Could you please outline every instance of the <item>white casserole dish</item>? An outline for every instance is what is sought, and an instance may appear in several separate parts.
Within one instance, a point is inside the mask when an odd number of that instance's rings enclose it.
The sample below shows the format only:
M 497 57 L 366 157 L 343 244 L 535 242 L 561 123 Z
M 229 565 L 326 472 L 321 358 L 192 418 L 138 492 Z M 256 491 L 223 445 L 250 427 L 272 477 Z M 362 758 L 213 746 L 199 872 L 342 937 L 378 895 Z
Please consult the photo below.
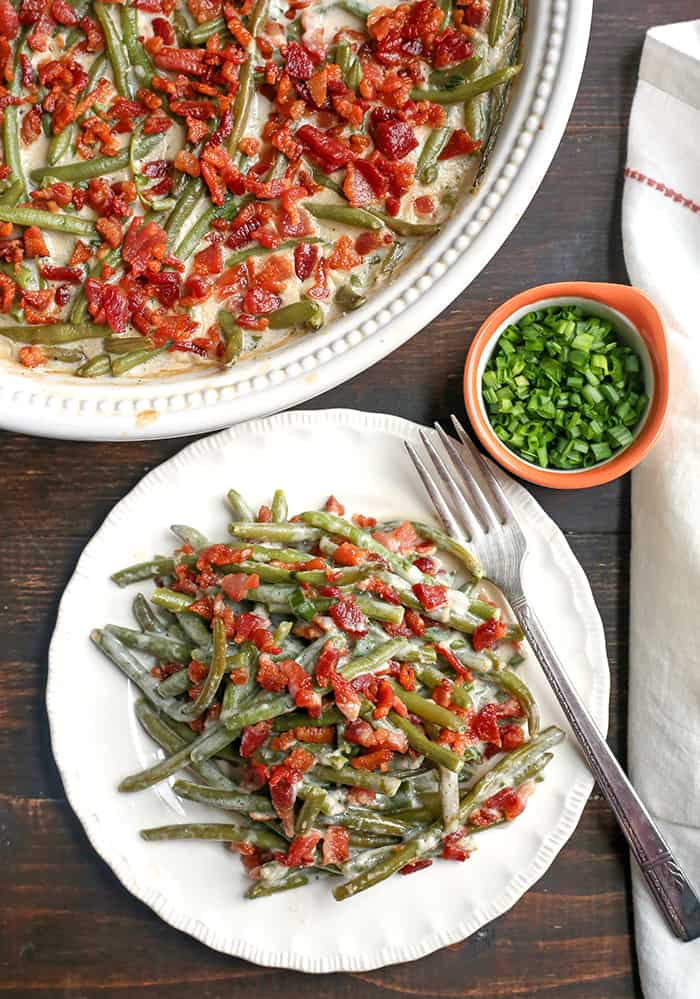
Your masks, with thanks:
M 561 139 L 578 87 L 588 43 L 592 0 L 530 0 L 523 50 L 523 69 L 512 90 L 511 103 L 481 187 L 476 195 L 466 194 L 447 224 L 393 280 L 372 296 L 362 308 L 341 317 L 318 333 L 311 334 L 277 350 L 222 371 L 210 370 L 173 378 L 106 381 L 79 380 L 59 373 L 22 369 L 12 361 L 0 360 L 0 425 L 6 429 L 42 436 L 90 440 L 142 439 L 188 435 L 208 431 L 298 405 L 365 370 L 421 330 L 474 279 L 507 238 L 537 190 Z

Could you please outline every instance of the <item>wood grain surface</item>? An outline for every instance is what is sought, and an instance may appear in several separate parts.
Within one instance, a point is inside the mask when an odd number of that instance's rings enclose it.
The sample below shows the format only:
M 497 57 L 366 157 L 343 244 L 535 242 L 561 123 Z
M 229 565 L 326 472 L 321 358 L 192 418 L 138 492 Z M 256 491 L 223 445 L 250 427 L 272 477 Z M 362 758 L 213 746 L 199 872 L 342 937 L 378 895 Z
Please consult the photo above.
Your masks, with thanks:
M 380 999 L 401 995 L 427 999 L 522 997 L 530 999 L 632 999 L 641 995 L 634 959 L 628 855 L 604 801 L 594 792 L 574 835 L 542 880 L 507 914 L 466 941 L 417 962 L 357 975 L 309 976 L 261 968 L 213 952 L 165 924 L 126 891 L 96 855 L 67 804 L 51 754 L 44 703 L 47 649 L 59 598 L 83 546 L 115 503 L 149 470 L 183 446 L 177 441 L 119 444 L 78 444 L 4 435 L 0 439 L 0 504 L 4 533 L 0 569 L 0 993 L 15 997 L 83 999 L 144 996 L 148 999 L 271 999 L 292 995 L 301 999 Z M 315 408 L 342 406 L 393 413 L 426 423 L 463 410 L 459 388 L 465 352 L 478 324 L 499 302 L 527 286 L 560 279 L 626 280 L 620 237 L 620 200 L 628 118 L 644 31 L 650 25 L 697 17 L 697 0 L 599 0 L 582 84 L 564 140 L 538 194 L 509 240 L 479 278 L 431 326 L 370 370 L 309 404 Z M 624 761 L 626 721 L 629 523 L 628 482 L 624 481 L 577 494 L 532 490 L 564 530 L 590 580 L 605 626 L 612 676 L 610 743 Z

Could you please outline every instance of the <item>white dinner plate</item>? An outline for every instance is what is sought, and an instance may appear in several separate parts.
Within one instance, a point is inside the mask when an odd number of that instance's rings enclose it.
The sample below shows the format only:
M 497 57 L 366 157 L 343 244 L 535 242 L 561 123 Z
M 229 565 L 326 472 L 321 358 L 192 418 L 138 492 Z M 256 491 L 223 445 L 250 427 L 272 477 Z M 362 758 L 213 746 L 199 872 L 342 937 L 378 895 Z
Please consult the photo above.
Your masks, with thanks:
M 515 84 L 505 120 L 478 195 L 464 194 L 450 221 L 395 278 L 363 306 L 331 323 L 320 332 L 303 337 L 274 352 L 221 371 L 214 369 L 175 378 L 125 379 L 79 379 L 54 372 L 23 369 L 14 362 L 0 360 L 0 427 L 32 434 L 86 440 L 140 439 L 192 435 L 295 406 L 345 381 L 371 366 L 429 324 L 480 272 L 510 234 L 538 188 L 560 142 L 578 88 L 589 37 L 592 0 L 530 0 L 523 46 L 523 68 Z
M 255 505 L 269 500 L 275 488 L 285 487 L 293 512 L 321 505 L 332 492 L 352 511 L 387 518 L 433 519 L 430 505 L 403 447 L 404 438 L 419 446 L 418 426 L 400 418 L 341 410 L 288 413 L 243 424 L 193 444 L 150 473 L 113 510 L 84 551 L 63 596 L 50 649 L 47 700 L 53 750 L 69 800 L 92 843 L 129 891 L 153 908 L 164 920 L 218 950 L 262 964 L 313 972 L 358 971 L 415 959 L 462 939 L 507 910 L 544 873 L 574 829 L 593 785 L 558 706 L 537 665 L 530 658 L 521 669 L 542 706 L 543 724 L 558 723 L 569 733 L 524 813 L 514 823 L 478 836 L 478 850 L 463 864 L 438 861 L 426 871 L 407 877 L 396 877 L 346 902 L 335 902 L 327 879 L 302 889 L 254 901 L 243 899 L 247 881 L 240 860 L 217 843 L 146 843 L 138 837 L 141 828 L 224 814 L 175 797 L 167 783 L 134 795 L 117 793 L 119 779 L 154 762 L 161 753 L 140 729 L 131 708 L 137 692 L 88 640 L 89 628 L 111 622 L 131 624 L 130 605 L 138 587 L 119 590 L 107 576 L 124 565 L 173 548 L 170 523 L 192 523 L 213 538 L 226 537 L 225 493 L 235 484 Z M 521 486 L 501 476 L 530 542 L 528 595 L 598 725 L 606 728 L 609 678 L 602 626 L 587 580 L 560 531 Z

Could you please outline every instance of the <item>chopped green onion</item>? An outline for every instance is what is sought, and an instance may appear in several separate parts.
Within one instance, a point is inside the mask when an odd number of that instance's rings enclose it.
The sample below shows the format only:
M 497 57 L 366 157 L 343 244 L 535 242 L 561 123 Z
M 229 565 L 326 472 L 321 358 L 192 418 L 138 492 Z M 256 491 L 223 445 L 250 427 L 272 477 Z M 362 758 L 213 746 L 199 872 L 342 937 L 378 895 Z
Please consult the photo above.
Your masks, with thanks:
M 539 466 L 568 470 L 584 468 L 608 459 L 631 443 L 648 405 L 640 360 L 632 349 L 620 340 L 612 324 L 606 319 L 588 314 L 580 307 L 564 306 L 532 311 L 504 330 L 484 372 L 482 383 L 483 400 L 493 428 L 500 441 L 524 459 Z

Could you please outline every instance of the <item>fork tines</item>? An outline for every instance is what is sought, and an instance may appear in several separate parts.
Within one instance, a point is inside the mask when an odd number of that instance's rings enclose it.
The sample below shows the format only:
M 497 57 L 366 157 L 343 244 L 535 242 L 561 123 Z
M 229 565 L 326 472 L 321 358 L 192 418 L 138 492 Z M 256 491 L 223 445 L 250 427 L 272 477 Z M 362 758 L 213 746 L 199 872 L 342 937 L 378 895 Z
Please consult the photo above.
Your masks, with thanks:
M 440 443 L 449 461 L 442 455 L 429 435 L 421 430 L 419 434 L 437 477 L 443 488 L 439 486 L 414 448 L 406 441 L 406 448 L 426 489 L 448 532 L 453 536 L 470 541 L 480 534 L 506 524 L 514 519 L 510 505 L 494 475 L 457 418 L 453 414 L 451 419 L 463 447 L 458 446 L 439 424 L 435 424 Z M 458 521 L 444 497 L 445 490 L 459 517 Z

